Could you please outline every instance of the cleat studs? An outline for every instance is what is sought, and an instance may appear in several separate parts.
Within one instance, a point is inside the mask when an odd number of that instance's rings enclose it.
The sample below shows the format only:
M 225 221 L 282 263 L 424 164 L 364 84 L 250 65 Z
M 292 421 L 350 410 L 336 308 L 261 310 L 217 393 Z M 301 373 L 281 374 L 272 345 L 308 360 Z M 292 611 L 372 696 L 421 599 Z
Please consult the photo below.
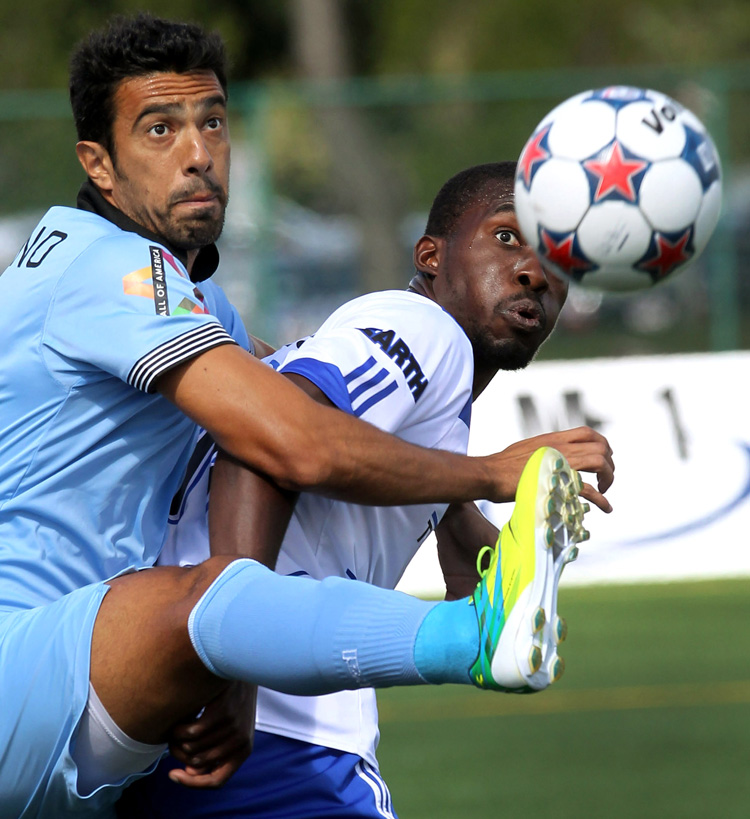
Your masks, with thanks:
M 552 677 L 552 683 L 557 682 L 562 676 L 565 670 L 565 663 L 562 657 L 558 657 L 555 661 L 553 666 Z
M 538 633 L 544 626 L 546 622 L 546 614 L 543 608 L 539 607 L 534 614 L 532 620 L 532 628 L 534 634 Z
M 584 515 L 588 513 L 590 510 L 590 504 L 584 502 L 581 506 L 582 511 Z
M 579 542 L 588 541 L 590 538 L 590 532 L 587 530 L 581 528 L 578 534 L 579 536 Z
M 568 632 L 568 627 L 567 623 L 564 618 L 558 617 L 555 630 L 556 640 L 558 644 L 562 642 L 566 639 Z
M 529 659 L 529 665 L 530 673 L 534 674 L 540 669 L 542 661 L 542 652 L 540 646 L 533 646 L 530 652 Z
M 545 528 L 545 534 L 544 532 L 545 541 L 547 548 L 551 547 L 553 543 L 555 538 L 555 534 L 553 529 L 549 524 Z
M 565 564 L 573 562 L 577 559 L 579 555 L 579 550 L 577 546 L 573 546 L 565 559 Z

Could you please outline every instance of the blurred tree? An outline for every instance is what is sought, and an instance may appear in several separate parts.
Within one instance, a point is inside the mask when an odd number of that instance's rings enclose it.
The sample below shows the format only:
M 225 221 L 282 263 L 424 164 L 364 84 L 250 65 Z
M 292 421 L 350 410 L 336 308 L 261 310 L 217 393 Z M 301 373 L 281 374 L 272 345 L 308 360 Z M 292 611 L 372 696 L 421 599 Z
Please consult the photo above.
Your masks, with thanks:
M 745 60 L 750 49 L 750 4 L 745 0 L 716 0 L 708 5 L 702 0 L 579 0 L 574 4 L 544 0 L 477 0 L 465 5 L 448 0 L 340 0 L 340 37 L 346 41 L 351 74 L 410 73 L 460 73 L 568 66 L 695 64 Z M 0 88 L 65 87 L 70 45 L 114 13 L 131 13 L 144 8 L 143 0 L 98 0 L 96 4 L 70 0 L 27 0 L 23 3 L 0 3 Z M 214 0 L 209 5 L 199 0 L 151 0 L 147 8 L 157 15 L 195 20 L 220 31 L 228 42 L 235 81 L 289 75 L 292 63 L 290 52 L 291 28 L 300 18 L 295 0 Z M 307 20 L 312 32 L 319 22 Z
M 404 214 L 404 197 L 399 185 L 399 174 L 389 164 L 368 121 L 356 106 L 331 104 L 316 106 L 314 113 L 320 124 L 329 148 L 335 187 L 340 201 L 352 212 L 357 215 L 362 226 L 361 271 L 358 289 L 363 292 L 403 287 L 405 276 L 404 253 L 401 246 L 399 225 Z M 349 38 L 341 0 L 291 0 L 289 21 L 292 35 L 292 52 L 301 77 L 317 82 L 345 80 L 351 77 L 353 64 L 351 56 L 352 43 Z
M 69 53 L 72 46 L 92 29 L 104 24 L 111 15 L 135 13 L 145 9 L 142 0 L 99 0 L 95 3 L 82 3 L 78 0 L 26 0 L 23 5 L 8 2 L 0 4 L 0 89 L 66 88 Z M 287 63 L 288 35 L 285 5 L 274 0 L 214 0 L 209 4 L 196 0 L 153 0 L 147 6 L 150 12 L 159 16 L 195 21 L 220 32 L 227 42 L 233 77 L 237 79 L 258 78 L 284 72 Z
M 580 0 L 574 4 L 547 0 L 474 0 L 469 4 L 457 4 L 448 0 L 388 0 L 369 4 L 372 29 L 369 71 L 376 73 L 461 73 L 575 66 L 698 64 L 745 60 L 750 49 L 750 4 L 745 0 L 716 0 L 711 3 L 693 0 Z

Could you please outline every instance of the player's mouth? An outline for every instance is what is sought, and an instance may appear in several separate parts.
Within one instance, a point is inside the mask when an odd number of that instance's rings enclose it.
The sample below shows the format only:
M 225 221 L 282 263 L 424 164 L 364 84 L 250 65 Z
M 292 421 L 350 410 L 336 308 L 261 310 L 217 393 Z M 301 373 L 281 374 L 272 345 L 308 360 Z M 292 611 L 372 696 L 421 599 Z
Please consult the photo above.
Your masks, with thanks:
M 223 203 L 223 192 L 219 186 L 212 186 L 195 190 L 185 190 L 172 196 L 171 203 L 172 206 L 179 205 L 200 208 Z
M 202 194 L 197 194 L 177 200 L 174 204 L 180 205 L 200 207 L 217 203 L 219 200 L 218 196 L 214 193 L 206 193 Z
M 519 330 L 527 332 L 539 332 L 545 328 L 546 318 L 544 310 L 539 302 L 530 298 L 523 298 L 501 305 L 500 313 L 509 325 Z

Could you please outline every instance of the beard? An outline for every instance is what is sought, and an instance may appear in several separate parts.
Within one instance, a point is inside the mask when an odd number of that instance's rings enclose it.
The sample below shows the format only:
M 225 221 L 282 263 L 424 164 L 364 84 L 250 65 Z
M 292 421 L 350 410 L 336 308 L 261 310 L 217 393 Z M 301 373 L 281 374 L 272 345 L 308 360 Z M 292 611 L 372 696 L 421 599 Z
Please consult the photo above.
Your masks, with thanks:
M 222 233 L 225 219 L 225 208 L 223 205 L 218 214 L 208 214 L 204 217 L 195 216 L 188 220 L 166 219 L 158 233 L 172 246 L 185 251 L 195 250 L 216 242 Z
M 517 338 L 505 339 L 499 339 L 492 337 L 488 334 L 480 334 L 472 338 L 472 346 L 478 370 L 481 366 L 494 370 L 513 371 L 523 369 L 531 363 L 541 345 L 536 343 L 525 344 Z
M 178 250 L 189 251 L 196 250 L 216 242 L 222 233 L 229 193 L 220 185 L 212 180 L 203 178 L 194 180 L 192 184 L 171 194 L 166 202 L 161 208 L 149 207 L 142 201 L 135 186 L 130 183 L 130 179 L 116 169 L 117 178 L 125 195 L 115 205 L 137 223 L 164 239 L 171 246 Z M 196 207 L 188 213 L 178 213 L 177 205 L 199 194 L 212 194 L 216 198 L 204 207 Z
M 168 201 L 166 212 L 160 217 L 161 227 L 159 232 L 172 246 L 186 251 L 195 250 L 216 242 L 223 231 L 228 195 L 220 186 L 205 181 L 202 185 L 173 194 Z M 176 205 L 193 195 L 209 192 L 217 197 L 219 207 L 212 206 L 186 217 L 178 218 L 174 210 Z

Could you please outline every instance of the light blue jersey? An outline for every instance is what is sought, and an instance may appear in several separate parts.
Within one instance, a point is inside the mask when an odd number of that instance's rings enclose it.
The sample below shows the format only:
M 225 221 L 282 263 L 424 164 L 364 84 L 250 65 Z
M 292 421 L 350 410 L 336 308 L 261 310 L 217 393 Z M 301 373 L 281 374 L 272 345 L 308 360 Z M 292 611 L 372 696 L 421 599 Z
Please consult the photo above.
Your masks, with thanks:
M 91 636 L 99 605 L 108 587 L 102 582 L 127 569 L 151 566 L 161 549 L 170 502 L 196 439 L 196 425 L 152 389 L 156 378 L 177 364 L 223 343 L 250 344 L 241 322 L 216 284 L 191 282 L 183 263 L 153 236 L 141 235 L 137 226 L 89 190 L 89 202 L 96 212 L 56 207 L 45 215 L 13 262 L 0 277 L 0 575 L 0 816 L 44 819 L 78 815 L 108 815 L 124 781 L 79 797 L 71 744 L 88 696 Z
M 0 277 L 0 493 L 0 609 L 28 608 L 53 601 L 76 588 L 111 577 L 129 567 L 151 566 L 161 549 L 170 501 L 180 481 L 195 438 L 195 424 L 152 389 L 155 379 L 171 367 L 215 346 L 234 341 L 249 345 L 244 328 L 220 289 L 210 282 L 194 285 L 181 262 L 162 245 L 119 227 L 97 214 L 57 206 L 47 212 L 13 262 Z

